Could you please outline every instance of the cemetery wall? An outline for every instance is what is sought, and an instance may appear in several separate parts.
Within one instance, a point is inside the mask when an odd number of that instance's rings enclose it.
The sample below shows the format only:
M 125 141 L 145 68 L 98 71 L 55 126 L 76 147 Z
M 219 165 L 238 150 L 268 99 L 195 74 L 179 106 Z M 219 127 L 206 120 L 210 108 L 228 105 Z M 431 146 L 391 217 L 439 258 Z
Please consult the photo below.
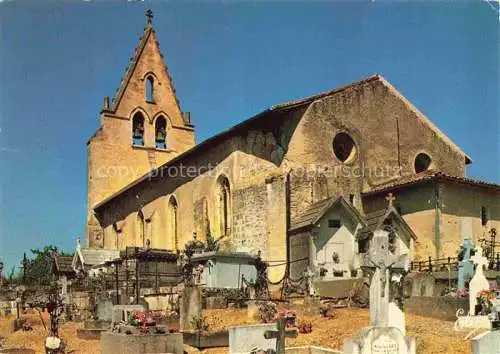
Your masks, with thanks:
M 467 314 L 468 312 L 469 303 L 469 298 L 458 298 L 438 296 L 429 297 L 425 296 L 413 296 L 405 300 L 405 308 L 406 312 L 440 319 L 447 321 L 454 321 L 457 319 L 456 314 L 458 309 L 464 309 Z

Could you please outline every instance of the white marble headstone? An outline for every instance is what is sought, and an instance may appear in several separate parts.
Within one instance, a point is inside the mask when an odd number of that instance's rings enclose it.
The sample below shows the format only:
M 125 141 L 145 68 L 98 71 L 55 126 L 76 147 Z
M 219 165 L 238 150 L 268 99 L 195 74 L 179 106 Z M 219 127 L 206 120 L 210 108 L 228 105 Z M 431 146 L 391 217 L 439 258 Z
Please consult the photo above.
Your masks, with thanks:
M 469 284 L 469 314 L 474 316 L 475 308 L 477 301 L 477 295 L 480 291 L 485 290 L 489 290 L 490 286 L 489 282 L 485 276 L 483 271 L 483 267 L 488 264 L 488 259 L 483 256 L 483 251 L 481 245 L 476 247 L 475 255 L 470 259 L 476 266 L 475 274 Z

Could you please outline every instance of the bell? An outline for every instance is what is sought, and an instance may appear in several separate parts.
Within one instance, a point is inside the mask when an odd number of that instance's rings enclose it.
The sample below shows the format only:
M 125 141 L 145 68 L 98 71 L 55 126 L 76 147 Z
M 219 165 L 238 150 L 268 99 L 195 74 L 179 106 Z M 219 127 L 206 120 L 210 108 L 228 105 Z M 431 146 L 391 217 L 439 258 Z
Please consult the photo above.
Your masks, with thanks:
M 139 127 L 137 127 L 134 129 L 133 138 L 138 139 L 142 138 L 143 136 L 143 132 L 141 128 Z
M 161 131 L 157 131 L 156 137 L 156 141 L 158 142 L 162 142 L 165 141 L 165 134 L 164 132 L 160 130 Z

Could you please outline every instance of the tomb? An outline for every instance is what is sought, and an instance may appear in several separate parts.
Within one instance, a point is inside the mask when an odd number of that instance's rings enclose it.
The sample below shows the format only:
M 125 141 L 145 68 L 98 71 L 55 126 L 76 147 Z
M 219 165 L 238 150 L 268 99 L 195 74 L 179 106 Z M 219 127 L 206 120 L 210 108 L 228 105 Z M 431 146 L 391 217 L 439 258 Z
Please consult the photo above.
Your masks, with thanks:
M 197 281 L 202 286 L 208 288 L 222 288 L 239 289 L 242 285 L 242 277 L 248 282 L 255 282 L 257 275 L 255 264 L 258 257 L 245 252 L 234 252 L 215 251 L 211 252 L 203 252 L 194 254 L 191 258 L 191 262 L 195 267 L 200 266 L 201 272 Z

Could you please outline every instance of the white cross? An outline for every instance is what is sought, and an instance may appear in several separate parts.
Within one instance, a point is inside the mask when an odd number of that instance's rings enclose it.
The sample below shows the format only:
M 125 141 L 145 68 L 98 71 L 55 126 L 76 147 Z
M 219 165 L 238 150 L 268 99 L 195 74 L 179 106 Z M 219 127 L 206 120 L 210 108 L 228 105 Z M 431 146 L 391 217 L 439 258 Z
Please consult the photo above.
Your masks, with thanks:
M 388 193 L 388 195 L 384 198 L 389 202 L 389 206 L 393 206 L 393 204 L 396 199 L 396 197 L 392 195 L 394 194 L 392 193 Z
M 479 272 L 479 274 L 483 274 L 483 266 L 490 264 L 487 258 L 483 256 L 483 251 L 481 246 L 477 246 L 476 249 L 475 255 L 470 258 L 470 261 L 477 265 L 476 272 Z

